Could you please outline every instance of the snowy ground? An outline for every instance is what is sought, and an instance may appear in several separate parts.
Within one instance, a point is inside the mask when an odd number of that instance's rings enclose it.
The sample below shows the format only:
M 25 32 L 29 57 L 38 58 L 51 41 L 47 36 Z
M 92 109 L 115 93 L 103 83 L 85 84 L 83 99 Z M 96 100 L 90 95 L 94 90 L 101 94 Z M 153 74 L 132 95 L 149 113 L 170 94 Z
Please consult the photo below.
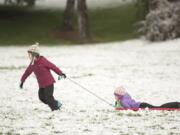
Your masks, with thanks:
M 38 88 L 33 74 L 26 82 L 23 90 L 19 89 L 19 80 L 28 63 L 26 51 L 27 47 L 0 47 L 0 96 L 0 134 L 9 134 L 7 133 L 26 135 L 52 135 L 56 134 L 69 135 L 151 135 L 180 135 L 180 113 L 175 111 L 173 112 L 147 111 L 141 111 L 137 112 L 129 111 L 116 111 L 112 108 L 72 83 L 68 80 L 57 81 L 55 85 L 55 97 L 63 102 L 63 107 L 61 111 L 51 112 L 49 108 L 38 100 Z M 180 100 L 180 40 L 169 41 L 162 43 L 156 43 L 152 44 L 141 40 L 131 40 L 131 41 L 103 44 L 99 45 L 50 47 L 41 47 L 42 54 L 58 65 L 69 77 L 89 89 L 93 92 L 110 102 L 114 104 L 113 89 L 119 85 L 124 85 L 132 96 L 136 99 L 158 105 L 167 102 Z M 56 79 L 57 77 L 54 73 Z
M 114 1 L 110 0 L 87 0 L 88 8 L 92 9 L 93 8 L 105 8 L 107 7 L 118 6 L 125 3 L 130 2 L 135 0 L 112 0 Z M 68 0 L 37 0 L 36 3 L 36 7 L 39 8 L 57 8 L 64 9 L 66 5 L 66 1 Z M 4 2 L 4 0 L 0 0 L 0 4 L 3 4 Z
M 87 0 L 87 4 L 89 8 L 103 8 L 107 7 L 118 6 L 125 3 L 132 1 L 134 0 Z M 66 1 L 68 0 L 37 0 L 37 7 L 55 8 L 64 8 L 66 4 Z

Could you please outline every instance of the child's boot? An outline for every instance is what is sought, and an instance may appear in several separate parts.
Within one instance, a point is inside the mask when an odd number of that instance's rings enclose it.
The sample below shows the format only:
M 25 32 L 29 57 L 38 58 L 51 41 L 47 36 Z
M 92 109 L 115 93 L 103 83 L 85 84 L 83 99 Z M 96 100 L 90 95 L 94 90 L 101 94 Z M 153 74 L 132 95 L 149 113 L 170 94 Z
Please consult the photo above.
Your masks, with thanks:
M 57 101 L 57 106 L 59 110 L 60 110 L 60 109 L 62 105 L 63 104 L 59 101 Z
M 180 108 L 180 102 L 178 102 L 178 108 Z

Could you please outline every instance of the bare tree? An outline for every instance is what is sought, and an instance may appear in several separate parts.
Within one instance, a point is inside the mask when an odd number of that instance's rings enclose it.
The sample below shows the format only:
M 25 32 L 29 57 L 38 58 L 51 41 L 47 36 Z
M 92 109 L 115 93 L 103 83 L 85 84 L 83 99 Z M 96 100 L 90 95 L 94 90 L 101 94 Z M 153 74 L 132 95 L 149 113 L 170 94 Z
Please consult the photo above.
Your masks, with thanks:
M 67 31 L 72 31 L 73 29 L 73 19 L 75 10 L 74 6 L 75 8 L 75 0 L 67 0 L 66 7 L 64 14 L 63 28 Z
M 80 39 L 88 39 L 89 37 L 89 31 L 88 16 L 88 11 L 86 3 L 86 0 L 78 0 L 77 3 L 77 11 L 78 21 L 78 25 L 79 35 Z
M 88 11 L 86 3 L 86 0 L 67 0 L 66 8 L 64 14 L 64 16 L 63 27 L 65 31 L 71 31 L 75 30 L 73 28 L 73 23 L 75 12 L 77 16 L 77 19 L 79 38 L 85 40 L 83 39 L 88 39 L 89 35 L 89 31 L 88 18 Z M 75 11 L 75 4 L 77 4 L 77 8 Z

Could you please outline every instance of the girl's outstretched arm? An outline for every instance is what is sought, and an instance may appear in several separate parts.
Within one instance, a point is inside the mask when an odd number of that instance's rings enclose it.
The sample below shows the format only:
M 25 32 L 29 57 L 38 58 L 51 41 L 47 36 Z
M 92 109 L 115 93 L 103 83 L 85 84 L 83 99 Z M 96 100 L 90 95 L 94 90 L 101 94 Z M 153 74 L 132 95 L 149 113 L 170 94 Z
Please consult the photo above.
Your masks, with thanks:
M 33 72 L 32 65 L 30 64 L 25 71 L 21 78 L 21 83 L 24 83 L 28 76 Z
M 43 56 L 45 66 L 49 69 L 53 70 L 56 74 L 61 75 L 62 73 L 62 71 L 54 64 L 49 61 L 45 58 Z

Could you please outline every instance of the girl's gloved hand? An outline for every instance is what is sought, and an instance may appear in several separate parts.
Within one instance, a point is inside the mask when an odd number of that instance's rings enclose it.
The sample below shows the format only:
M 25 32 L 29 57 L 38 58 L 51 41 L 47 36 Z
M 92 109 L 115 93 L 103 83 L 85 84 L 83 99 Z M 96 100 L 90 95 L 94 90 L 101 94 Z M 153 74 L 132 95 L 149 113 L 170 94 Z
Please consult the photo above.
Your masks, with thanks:
M 115 101 L 115 103 L 114 107 L 117 108 L 123 108 L 120 102 L 119 101 Z
M 21 82 L 19 86 L 22 90 L 23 87 L 23 84 L 25 83 Z
M 60 80 L 62 78 L 66 79 L 64 78 L 66 78 L 66 74 L 62 73 L 62 74 L 58 76 L 58 80 Z

